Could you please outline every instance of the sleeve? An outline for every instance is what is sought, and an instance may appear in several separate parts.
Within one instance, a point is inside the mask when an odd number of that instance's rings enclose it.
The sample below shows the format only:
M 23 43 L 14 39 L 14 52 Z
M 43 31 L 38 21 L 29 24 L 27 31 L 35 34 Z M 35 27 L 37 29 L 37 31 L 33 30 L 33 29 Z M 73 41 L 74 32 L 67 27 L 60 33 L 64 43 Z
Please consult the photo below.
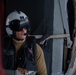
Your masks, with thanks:
M 36 47 L 37 45 L 37 52 L 36 59 L 37 71 L 37 75 L 47 75 L 47 71 L 45 61 L 44 54 L 41 47 L 37 44 Z

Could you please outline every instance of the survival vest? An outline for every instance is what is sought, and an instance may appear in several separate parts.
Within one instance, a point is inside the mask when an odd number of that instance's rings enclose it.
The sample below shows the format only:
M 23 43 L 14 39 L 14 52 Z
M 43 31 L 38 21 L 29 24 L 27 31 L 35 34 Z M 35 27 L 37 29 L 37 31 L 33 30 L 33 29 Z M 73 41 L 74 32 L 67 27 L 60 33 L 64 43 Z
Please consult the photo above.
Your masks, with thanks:
M 8 37 L 4 39 L 4 47 L 2 48 L 4 48 L 2 52 L 3 61 L 2 59 L 3 63 L 3 68 L 5 69 L 14 70 L 18 69 L 16 68 L 19 67 L 29 70 L 34 71 L 36 71 L 36 42 L 35 37 L 30 36 L 26 37 L 26 41 L 19 50 L 16 56 L 16 50 L 13 43 L 12 39 Z

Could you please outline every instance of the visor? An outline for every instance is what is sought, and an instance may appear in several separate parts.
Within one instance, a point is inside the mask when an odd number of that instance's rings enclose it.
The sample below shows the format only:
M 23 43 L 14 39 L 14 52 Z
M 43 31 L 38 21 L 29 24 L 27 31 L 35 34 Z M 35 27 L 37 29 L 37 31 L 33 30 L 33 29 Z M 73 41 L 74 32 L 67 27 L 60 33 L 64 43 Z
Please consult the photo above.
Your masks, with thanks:
M 18 20 L 14 20 L 10 22 L 9 28 L 14 31 L 20 31 L 24 28 L 26 28 L 27 30 L 31 27 L 30 26 L 29 22 L 27 22 L 24 20 L 22 21 Z

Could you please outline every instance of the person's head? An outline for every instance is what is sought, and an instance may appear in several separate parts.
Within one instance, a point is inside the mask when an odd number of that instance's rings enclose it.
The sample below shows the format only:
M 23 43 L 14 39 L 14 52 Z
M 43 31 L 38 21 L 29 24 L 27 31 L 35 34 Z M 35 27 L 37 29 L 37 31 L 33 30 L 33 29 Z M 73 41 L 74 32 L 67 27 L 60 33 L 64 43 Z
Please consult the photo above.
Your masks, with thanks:
M 22 40 L 25 39 L 27 34 L 28 34 L 30 30 L 30 26 L 29 21 L 27 15 L 20 11 L 15 11 L 11 12 L 7 17 L 6 22 L 6 30 L 7 34 L 11 37 L 12 35 L 13 37 L 14 38 L 18 40 Z

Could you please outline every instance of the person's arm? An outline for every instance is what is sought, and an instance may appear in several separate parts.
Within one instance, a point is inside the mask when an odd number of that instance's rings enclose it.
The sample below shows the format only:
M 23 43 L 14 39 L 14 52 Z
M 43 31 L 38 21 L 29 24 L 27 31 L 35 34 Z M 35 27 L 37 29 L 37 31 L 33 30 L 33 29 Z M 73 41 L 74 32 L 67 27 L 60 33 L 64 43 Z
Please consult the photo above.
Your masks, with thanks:
M 36 59 L 37 71 L 37 75 L 47 75 L 47 71 L 45 61 L 44 54 L 41 47 L 37 44 L 36 47 L 37 45 L 37 54 Z

